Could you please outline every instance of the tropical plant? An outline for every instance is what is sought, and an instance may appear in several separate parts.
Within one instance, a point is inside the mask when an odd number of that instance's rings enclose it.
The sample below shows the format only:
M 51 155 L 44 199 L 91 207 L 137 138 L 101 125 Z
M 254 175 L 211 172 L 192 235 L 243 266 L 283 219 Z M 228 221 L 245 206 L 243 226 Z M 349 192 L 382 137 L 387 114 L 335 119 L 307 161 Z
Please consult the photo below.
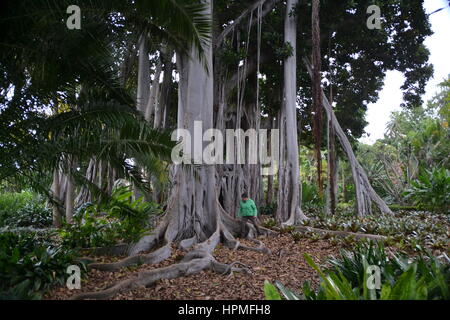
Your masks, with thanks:
M 275 215 L 276 209 L 277 211 L 277 204 L 276 202 L 272 202 L 274 203 L 267 204 L 263 206 L 260 207 L 259 210 L 262 216 L 263 215 Z
M 381 216 L 376 214 L 363 217 L 355 217 L 350 211 L 338 212 L 334 215 L 327 215 L 323 213 L 313 211 L 309 212 L 309 219 L 303 222 L 304 225 L 322 229 L 374 234 L 386 236 L 386 242 L 390 245 L 398 247 L 399 249 L 416 251 L 420 248 L 424 248 L 444 250 L 448 247 L 447 240 L 449 236 L 449 220 L 445 214 L 433 213 L 421 211 L 399 210 L 392 215 L 385 215 Z M 354 246 L 355 239 L 341 244 Z
M 48 241 L 48 235 L 43 239 L 35 233 L 18 233 L 6 232 L 0 234 L 0 299 L 40 299 L 47 290 L 56 285 L 61 285 L 65 283 L 67 276 L 66 270 L 68 266 L 74 264 L 74 260 L 76 256 L 76 252 L 54 244 Z M 85 265 L 80 265 L 83 269 Z
M 324 203 L 323 202 L 323 197 L 321 197 L 315 184 L 309 183 L 304 181 L 303 183 L 302 181 L 302 206 L 306 209 L 308 209 L 318 207 L 322 207 Z
M 0 120 L 2 153 L 0 157 L 0 179 L 14 180 L 17 175 L 27 180 L 26 184 L 56 202 L 48 188 L 54 170 L 66 169 L 65 160 L 72 159 L 82 166 L 93 157 L 104 160 L 119 173 L 121 177 L 128 178 L 141 189 L 145 189 L 137 167 L 157 176 L 162 174 L 161 158 L 167 157 L 172 145 L 167 134 L 155 132 L 136 110 L 133 88 L 128 87 L 118 60 L 123 60 L 123 51 L 145 31 L 183 52 L 192 47 L 199 56 L 203 57 L 203 44 L 209 41 L 210 22 L 203 14 L 204 4 L 193 1 L 167 0 L 153 1 L 76 1 L 83 14 L 83 26 L 75 32 L 66 28 L 67 7 L 73 3 L 65 0 L 56 2 L 40 1 L 23 1 L 19 3 L 8 3 L 2 12 L 0 24 L 3 29 L 0 39 L 0 66 L 3 76 L 0 82 Z M 77 182 L 85 186 L 90 183 L 78 177 Z M 75 176 L 76 172 L 65 172 Z
M 412 200 L 414 204 L 420 206 L 421 208 L 448 213 L 450 209 L 450 170 L 443 168 L 435 168 L 431 170 L 425 170 L 419 175 L 418 179 L 411 183 L 411 187 L 404 192 L 405 197 Z
M 0 194 L 0 227 L 8 226 L 13 228 L 18 227 L 29 227 L 42 228 L 50 226 L 52 221 L 50 210 L 46 206 L 42 197 L 29 191 L 23 191 L 20 193 L 12 193 L 6 192 Z
M 412 260 L 405 256 L 397 255 L 388 258 L 382 246 L 375 247 L 371 244 L 367 246 L 360 246 L 356 252 L 343 252 L 340 259 L 331 260 L 332 267 L 324 270 L 317 266 L 309 255 L 305 254 L 306 261 L 320 276 L 319 288 L 315 292 L 307 280 L 304 284 L 302 290 L 303 294 L 296 293 L 286 288 L 280 282 L 275 282 L 277 289 L 269 283 L 265 283 L 266 299 L 280 299 L 279 290 L 287 300 L 297 300 L 301 299 L 312 300 L 400 300 L 450 299 L 450 266 L 448 258 L 446 262 L 442 262 L 427 252 Z M 369 275 L 368 266 L 376 265 L 380 270 L 380 287 L 372 289 L 368 287 Z
M 95 204 L 93 203 L 87 203 L 82 206 L 75 212 L 73 224 L 67 224 L 59 231 L 64 246 L 71 248 L 86 248 L 110 246 L 122 241 L 128 243 L 136 241 L 147 231 L 151 229 L 152 225 L 152 217 L 161 212 L 158 205 L 150 202 L 146 202 L 141 198 L 132 201 L 132 192 L 129 187 L 119 187 L 114 190 L 112 196 L 103 202 Z

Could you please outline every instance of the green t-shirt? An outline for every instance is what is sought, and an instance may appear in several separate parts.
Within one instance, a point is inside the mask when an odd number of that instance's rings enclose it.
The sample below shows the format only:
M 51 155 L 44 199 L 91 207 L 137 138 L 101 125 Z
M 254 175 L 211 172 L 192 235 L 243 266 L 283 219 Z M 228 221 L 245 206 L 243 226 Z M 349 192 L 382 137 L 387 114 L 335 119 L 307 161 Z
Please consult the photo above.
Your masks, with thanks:
M 240 201 L 240 207 L 238 215 L 238 217 L 249 216 L 257 216 L 257 209 L 255 204 L 253 200 L 249 198 L 247 201 Z

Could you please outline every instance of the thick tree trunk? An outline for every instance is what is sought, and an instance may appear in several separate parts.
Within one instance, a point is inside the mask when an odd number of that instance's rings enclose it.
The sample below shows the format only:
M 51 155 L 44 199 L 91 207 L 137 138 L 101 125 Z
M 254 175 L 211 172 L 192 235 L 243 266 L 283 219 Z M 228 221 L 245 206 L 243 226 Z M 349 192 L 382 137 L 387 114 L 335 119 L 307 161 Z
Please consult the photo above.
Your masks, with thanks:
M 191 165 L 174 165 L 174 186 L 170 196 L 167 212 L 167 227 L 165 233 L 166 242 L 177 241 L 185 245 L 187 241 L 191 244 L 198 243 L 205 240 L 215 232 L 218 222 L 219 212 L 217 204 L 217 196 L 215 190 L 215 174 L 214 167 L 200 164 L 195 166 Z M 213 127 L 213 94 L 212 51 L 210 46 L 204 48 L 205 52 L 205 63 L 209 70 L 205 70 L 204 64 L 197 58 L 194 49 L 190 50 L 190 56 L 177 55 L 177 62 L 180 73 L 178 110 L 178 128 L 188 130 L 191 135 L 192 147 L 190 156 L 193 163 L 201 160 L 204 143 L 201 135 L 208 129 Z M 135 254 L 148 249 L 154 237 L 149 236 L 142 239 L 130 250 L 130 254 Z M 194 124 L 197 120 L 202 124 L 202 132 L 194 132 Z M 201 148 L 194 148 L 195 144 Z
M 54 201 L 52 206 L 53 218 L 53 226 L 59 229 L 62 225 L 61 212 L 59 205 L 60 201 L 61 201 L 60 194 L 60 182 L 59 171 L 60 170 L 56 169 L 53 172 L 53 182 L 51 190 L 52 192 L 53 199 Z
M 148 53 L 149 52 L 147 35 L 144 33 L 140 36 L 139 43 L 139 52 L 138 75 L 137 100 L 137 109 L 143 113 L 145 112 L 145 108 L 147 105 L 149 97 L 149 92 L 150 70 L 150 63 Z
M 161 86 L 160 99 L 158 104 L 157 102 L 157 107 L 155 111 L 154 124 L 154 129 L 164 128 L 164 121 L 165 115 L 167 108 L 167 104 L 169 103 L 170 91 L 172 83 L 172 79 L 173 65 L 171 60 L 172 58 L 171 52 L 165 56 L 164 76 L 162 85 Z
M 154 77 L 150 91 L 150 95 L 146 106 L 145 114 L 145 118 L 148 122 L 152 123 L 151 122 L 152 115 L 154 115 L 156 110 L 159 98 L 160 84 L 160 78 L 162 70 L 162 64 L 161 57 L 160 57 L 157 63 Z
M 74 179 L 72 174 L 72 170 L 74 170 L 74 161 L 72 157 L 68 157 L 67 162 L 68 169 L 67 172 L 67 185 L 66 189 L 65 206 L 65 212 L 66 222 L 70 224 L 73 222 L 74 206 L 75 190 Z
M 301 200 L 299 158 L 297 128 L 297 110 L 296 106 L 297 90 L 296 72 L 297 68 L 296 49 L 297 27 L 297 20 L 294 12 L 299 0 L 288 0 L 286 9 L 284 30 L 285 42 L 289 43 L 293 49 L 292 55 L 285 59 L 284 64 L 284 99 L 280 116 L 280 162 L 278 204 L 277 216 L 280 221 L 290 225 L 295 224 L 306 218 L 301 209 Z
M 85 177 L 88 182 L 92 183 L 96 183 L 97 171 L 97 161 L 93 158 L 89 160 L 88 168 L 87 166 Z M 77 206 L 79 206 L 87 202 L 91 202 L 92 200 L 92 196 L 90 191 L 89 188 L 82 186 L 75 200 L 76 207 Z
M 269 174 L 267 178 L 267 193 L 266 204 L 271 206 L 274 201 L 274 174 Z M 269 121 L 270 125 L 270 130 L 275 129 L 276 123 L 275 117 L 271 117 L 271 120 Z M 268 141 L 268 145 L 272 144 L 271 136 L 269 135 Z M 273 155 L 270 153 L 271 158 Z

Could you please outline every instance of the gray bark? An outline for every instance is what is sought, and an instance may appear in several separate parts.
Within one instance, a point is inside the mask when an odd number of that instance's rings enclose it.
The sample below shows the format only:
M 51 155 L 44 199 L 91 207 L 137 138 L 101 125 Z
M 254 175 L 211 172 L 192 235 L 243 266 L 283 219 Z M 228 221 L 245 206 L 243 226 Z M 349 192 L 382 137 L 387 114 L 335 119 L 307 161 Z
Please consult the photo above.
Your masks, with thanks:
M 169 102 L 170 91 L 172 83 L 172 79 L 173 65 L 171 60 L 172 58 L 172 52 L 171 52 L 165 56 L 164 76 L 162 85 L 161 86 L 160 98 L 155 111 L 154 124 L 154 128 L 156 129 L 160 128 L 164 128 L 165 124 L 165 116 L 167 108 Z
M 150 96 L 149 96 L 145 110 L 145 119 L 149 122 L 151 121 L 151 117 L 155 114 L 156 104 L 157 106 L 159 98 L 160 82 L 159 83 L 162 70 L 162 63 L 161 58 L 160 56 L 157 63 L 154 77 L 150 91 Z
M 145 112 L 145 108 L 148 102 L 149 96 L 150 69 L 150 63 L 148 54 L 149 50 L 148 45 L 148 39 L 146 34 L 142 34 L 139 40 L 139 52 L 138 75 L 137 101 L 137 109 L 142 112 Z
M 74 179 L 72 174 L 72 170 L 74 170 L 74 162 L 72 157 L 68 157 L 67 162 L 68 169 L 67 172 L 67 185 L 66 189 L 65 206 L 65 212 L 66 222 L 71 224 L 73 222 L 74 206 L 75 190 Z
M 59 202 L 60 204 L 60 182 L 59 171 L 60 170 L 56 169 L 53 172 L 53 181 L 51 189 L 52 193 L 53 199 L 57 203 L 53 203 L 52 209 L 53 217 L 53 226 L 60 228 L 62 225 L 61 213 L 60 208 L 58 204 Z
M 357 213 L 360 217 L 371 213 L 371 208 L 372 202 L 376 205 L 383 214 L 392 214 L 392 212 L 386 204 L 373 189 L 367 176 L 364 170 L 357 160 L 350 143 L 348 139 L 337 120 L 337 119 L 332 109 L 332 107 L 325 94 L 322 89 L 323 105 L 328 119 L 331 123 L 341 144 L 342 147 L 347 155 L 351 168 L 354 181 L 357 204 Z M 312 79 L 312 68 L 310 63 L 306 58 L 304 62 Z
M 284 64 L 284 99 L 280 116 L 280 149 L 280 162 L 278 204 L 277 215 L 279 221 L 289 225 L 296 224 L 306 218 L 301 209 L 301 200 L 299 158 L 297 130 L 297 119 L 296 102 L 297 94 L 296 65 L 297 61 L 296 59 L 297 17 L 292 12 L 298 4 L 298 0 L 288 0 L 286 9 L 284 30 L 285 42 L 289 43 L 293 50 L 292 55 L 285 59 Z

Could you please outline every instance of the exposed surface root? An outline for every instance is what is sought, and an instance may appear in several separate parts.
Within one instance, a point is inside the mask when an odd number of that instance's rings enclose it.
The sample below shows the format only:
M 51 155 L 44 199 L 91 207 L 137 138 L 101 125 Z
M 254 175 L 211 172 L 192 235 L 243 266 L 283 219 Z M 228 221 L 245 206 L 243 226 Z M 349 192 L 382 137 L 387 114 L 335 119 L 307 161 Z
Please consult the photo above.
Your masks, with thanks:
M 272 282 L 279 281 L 289 288 L 296 290 L 302 287 L 304 281 L 309 280 L 313 288 L 318 284 L 320 279 L 315 271 L 309 266 L 304 258 L 304 253 L 308 253 L 317 264 L 322 264 L 331 256 L 338 256 L 342 242 L 337 243 L 329 239 L 312 240 L 307 238 L 295 242 L 290 234 L 285 233 L 280 237 L 259 238 L 274 254 L 269 255 L 247 250 L 232 250 L 220 243 L 213 251 L 213 255 L 217 262 L 230 265 L 237 261 L 247 266 L 251 273 L 230 271 L 229 275 L 220 273 L 209 269 L 189 276 L 170 279 L 162 279 L 151 285 L 115 295 L 110 300 L 234 300 L 239 299 L 264 300 L 264 279 Z M 173 251 L 172 256 L 164 261 L 155 265 L 142 265 L 135 268 L 126 268 L 119 273 L 94 270 L 89 271 L 88 278 L 82 282 L 81 290 L 70 290 L 64 285 L 53 287 L 43 298 L 47 300 L 68 300 L 75 294 L 87 292 L 96 292 L 116 284 L 120 281 L 130 278 L 134 278 L 138 272 L 153 270 L 173 265 L 180 262 L 180 258 L 187 254 L 178 248 L 172 245 Z M 103 261 L 113 262 L 115 258 L 104 256 L 96 258 Z M 247 239 L 237 239 L 248 246 L 254 246 L 254 243 Z M 235 263 L 233 268 L 244 268 L 242 265 Z M 282 255 L 276 254 L 282 248 Z
M 155 264 L 160 262 L 170 257 L 172 252 L 170 244 L 167 244 L 153 252 L 146 254 L 136 255 L 129 257 L 117 262 L 111 263 L 93 263 L 88 265 L 88 269 L 95 269 L 103 271 L 117 271 L 122 268 L 131 266 L 135 265 L 150 264 Z
M 234 263 L 228 264 L 220 263 L 216 261 L 212 262 L 212 267 L 214 271 L 222 275 L 230 274 L 230 275 L 234 272 L 240 272 L 248 274 L 251 274 L 250 268 L 246 265 L 238 261 L 232 262 Z M 242 267 L 240 268 L 236 268 L 235 265 L 239 265 Z
M 152 234 L 142 237 L 136 244 L 129 246 L 127 251 L 131 256 L 117 262 L 109 263 L 97 263 L 92 261 L 88 266 L 89 269 L 95 269 L 103 271 L 117 271 L 123 268 L 137 265 L 150 264 L 156 264 L 170 257 L 172 250 L 171 245 L 178 235 L 175 225 L 171 223 L 171 215 L 167 214 L 162 222 Z M 219 213 L 218 225 L 213 235 L 205 242 L 198 244 L 199 237 L 205 237 L 202 232 L 199 236 L 195 236 L 179 241 L 178 246 L 181 250 L 188 252 L 187 257 L 192 253 L 188 250 L 197 249 L 192 251 L 198 256 L 199 251 L 198 246 L 205 247 L 205 243 L 210 242 L 213 238 L 216 244 L 207 251 L 209 253 L 213 251 L 215 246 L 221 241 L 227 246 L 236 250 L 241 249 L 271 254 L 270 250 L 266 248 L 261 241 L 254 239 L 251 240 L 259 245 L 257 247 L 253 247 L 242 244 L 238 241 L 232 233 L 239 235 L 240 230 L 240 221 L 232 218 L 218 205 Z M 251 238 L 258 233 L 252 224 L 247 223 L 249 234 L 245 235 L 246 238 Z M 277 234 L 276 232 L 259 226 L 260 234 L 266 236 L 272 236 Z M 140 254 L 140 252 L 149 250 L 163 240 L 164 246 L 150 253 L 144 254 Z M 121 252 L 124 252 L 124 247 Z
M 101 256 L 120 256 L 125 255 L 129 248 L 129 244 L 119 244 L 117 245 L 107 247 L 91 248 L 87 249 L 83 249 L 81 250 L 87 254 L 89 254 Z
M 237 261 L 230 264 L 219 263 L 212 255 L 212 253 L 218 244 L 222 241 L 228 246 L 234 246 L 235 249 L 241 249 L 250 250 L 263 253 L 270 254 L 270 250 L 264 246 L 262 241 L 255 239 L 250 239 L 259 245 L 256 247 L 251 247 L 240 243 L 225 226 L 221 219 L 218 219 L 216 230 L 208 239 L 200 243 L 197 243 L 197 238 L 193 237 L 180 241 L 179 246 L 182 250 L 192 249 L 183 257 L 179 263 L 153 270 L 140 272 L 128 279 L 119 282 L 99 292 L 89 292 L 76 295 L 71 299 L 107 299 L 112 297 L 119 293 L 143 287 L 147 287 L 162 279 L 171 279 L 179 277 L 192 275 L 208 269 L 221 274 L 233 274 L 233 272 L 242 272 L 249 275 L 251 272 L 247 266 Z M 151 253 L 147 254 L 134 255 L 117 262 L 105 264 L 91 264 L 89 268 L 107 271 L 115 271 L 121 268 L 138 264 L 151 264 L 163 261 L 171 256 L 171 244 L 174 237 L 170 231 L 170 225 L 166 224 L 167 228 L 164 237 L 166 244 L 159 249 Z M 155 241 L 156 237 L 152 239 L 149 238 L 139 243 L 147 246 L 151 241 Z M 159 229 L 157 235 L 161 234 Z
M 135 244 L 130 246 L 127 252 L 129 256 L 133 256 L 138 254 L 144 251 L 148 251 L 152 249 L 162 238 L 167 237 L 167 231 L 169 223 L 167 216 L 162 222 L 156 229 L 152 234 L 143 237 Z

